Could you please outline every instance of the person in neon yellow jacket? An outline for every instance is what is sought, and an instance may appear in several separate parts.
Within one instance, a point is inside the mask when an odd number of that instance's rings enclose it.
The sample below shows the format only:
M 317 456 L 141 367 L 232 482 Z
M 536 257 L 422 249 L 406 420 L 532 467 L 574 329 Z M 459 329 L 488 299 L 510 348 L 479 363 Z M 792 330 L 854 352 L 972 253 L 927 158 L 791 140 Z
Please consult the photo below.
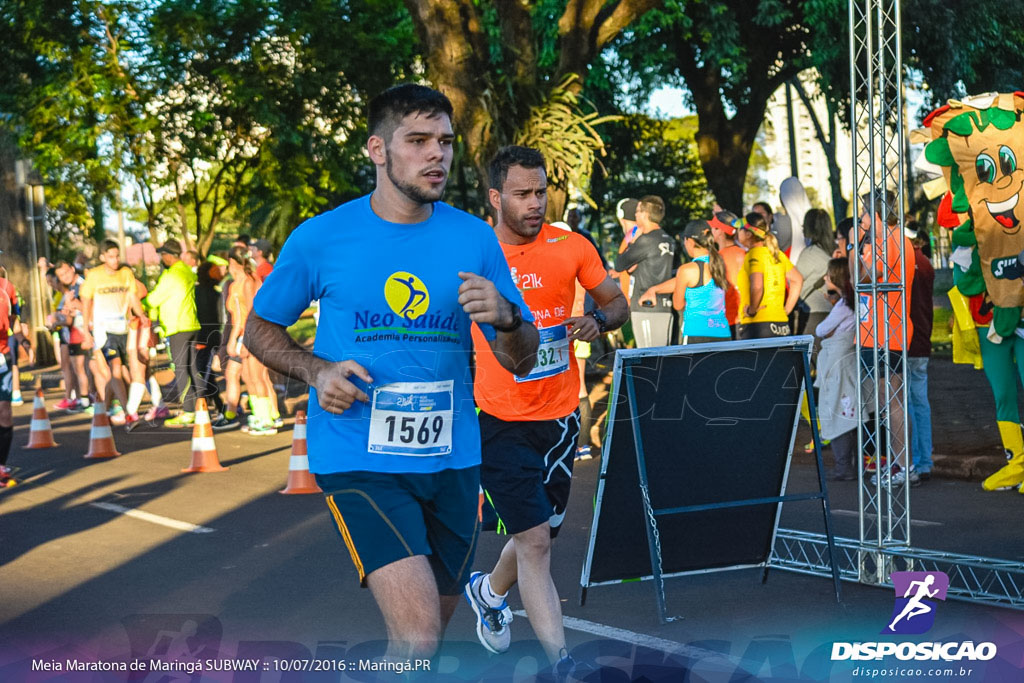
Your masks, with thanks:
M 172 239 L 166 241 L 157 251 L 165 268 L 156 285 L 144 300 L 153 320 L 159 320 L 168 343 L 175 374 L 175 394 L 182 403 L 183 410 L 179 415 L 164 422 L 165 427 L 184 427 L 193 424 L 195 417 L 195 399 L 197 395 L 205 395 L 205 387 L 195 361 L 197 336 L 200 326 L 196 311 L 195 296 L 196 276 L 181 258 L 182 250 L 178 241 Z

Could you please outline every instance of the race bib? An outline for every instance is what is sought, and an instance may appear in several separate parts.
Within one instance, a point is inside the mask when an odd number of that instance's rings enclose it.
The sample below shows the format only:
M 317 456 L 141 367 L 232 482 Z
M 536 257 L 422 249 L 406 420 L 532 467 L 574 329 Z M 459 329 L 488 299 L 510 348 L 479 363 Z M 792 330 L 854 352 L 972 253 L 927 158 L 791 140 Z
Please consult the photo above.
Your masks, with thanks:
M 368 451 L 372 453 L 421 457 L 442 456 L 450 455 L 452 451 L 453 399 L 453 380 L 436 382 L 404 382 L 388 384 L 374 389 L 372 401 Z
M 859 306 L 858 310 L 860 322 L 863 323 L 869 322 L 871 319 L 870 315 L 871 311 L 871 295 L 867 294 L 859 294 Z
M 94 321 L 94 328 L 103 328 L 108 334 L 126 334 L 128 324 L 126 315 L 118 315 L 98 315 Z
M 569 350 L 568 331 L 566 325 L 556 325 L 556 326 L 539 329 L 540 343 L 537 355 L 537 362 L 529 374 L 525 378 L 514 377 L 517 383 L 534 381 L 559 374 L 568 370 L 570 359 L 572 355 Z

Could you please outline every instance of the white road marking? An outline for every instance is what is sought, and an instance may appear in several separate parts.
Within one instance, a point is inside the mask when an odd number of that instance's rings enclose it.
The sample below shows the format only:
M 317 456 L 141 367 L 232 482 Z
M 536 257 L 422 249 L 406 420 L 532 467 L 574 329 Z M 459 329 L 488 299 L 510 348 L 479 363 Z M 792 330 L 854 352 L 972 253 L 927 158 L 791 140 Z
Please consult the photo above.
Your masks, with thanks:
M 586 633 L 600 637 L 628 643 L 700 661 L 704 664 L 719 664 L 737 668 L 740 664 L 739 659 L 721 653 L 623 629 L 568 616 L 563 616 L 563 624 L 565 628 Z M 525 610 L 516 610 L 512 613 L 517 617 L 528 618 Z
M 910 524 L 913 526 L 920 526 L 924 527 L 933 526 L 943 526 L 943 523 L 931 521 L 912 519 Z M 859 513 L 851 510 L 839 510 L 833 509 L 831 514 L 839 516 L 859 517 Z M 865 515 L 867 518 L 874 519 L 876 515 L 869 513 Z
M 152 523 L 179 530 L 194 533 L 211 533 L 215 529 L 181 521 L 158 515 L 126 507 L 111 503 L 101 502 L 91 502 L 91 506 L 117 513 Z

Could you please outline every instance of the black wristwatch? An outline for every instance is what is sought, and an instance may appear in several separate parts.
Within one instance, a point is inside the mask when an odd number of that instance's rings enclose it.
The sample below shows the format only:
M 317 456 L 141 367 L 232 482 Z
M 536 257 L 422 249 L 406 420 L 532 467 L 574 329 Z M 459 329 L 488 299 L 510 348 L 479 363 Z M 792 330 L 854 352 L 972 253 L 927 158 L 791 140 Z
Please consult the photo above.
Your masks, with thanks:
M 511 307 L 512 311 L 513 322 L 508 327 L 502 327 L 495 324 L 491 325 L 498 331 L 504 333 L 510 333 L 516 331 L 523 323 L 523 318 L 519 306 L 506 299 L 505 298 L 506 303 Z
M 598 309 L 594 309 L 584 314 L 592 317 L 597 323 L 601 334 L 605 333 L 607 329 L 607 319 L 604 313 Z

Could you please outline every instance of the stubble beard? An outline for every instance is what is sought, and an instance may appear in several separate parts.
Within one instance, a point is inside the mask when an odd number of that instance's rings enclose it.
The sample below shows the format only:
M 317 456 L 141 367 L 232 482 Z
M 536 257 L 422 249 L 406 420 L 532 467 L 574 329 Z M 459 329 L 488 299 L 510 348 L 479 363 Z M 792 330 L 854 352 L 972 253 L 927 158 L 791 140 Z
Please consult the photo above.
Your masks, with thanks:
M 507 211 L 503 201 L 502 203 L 502 212 L 506 225 L 515 233 L 521 237 L 528 239 L 532 239 L 538 235 L 543 225 L 543 218 L 535 229 L 526 223 L 525 217 L 517 216 L 512 220 L 507 219 L 514 214 L 509 211 Z
M 385 166 L 387 175 L 391 183 L 403 194 L 413 201 L 420 204 L 430 204 L 441 199 L 444 193 L 447 182 L 438 187 L 435 191 L 427 191 L 422 188 L 399 179 L 393 172 L 392 156 L 389 153 L 386 158 L 386 162 Z

